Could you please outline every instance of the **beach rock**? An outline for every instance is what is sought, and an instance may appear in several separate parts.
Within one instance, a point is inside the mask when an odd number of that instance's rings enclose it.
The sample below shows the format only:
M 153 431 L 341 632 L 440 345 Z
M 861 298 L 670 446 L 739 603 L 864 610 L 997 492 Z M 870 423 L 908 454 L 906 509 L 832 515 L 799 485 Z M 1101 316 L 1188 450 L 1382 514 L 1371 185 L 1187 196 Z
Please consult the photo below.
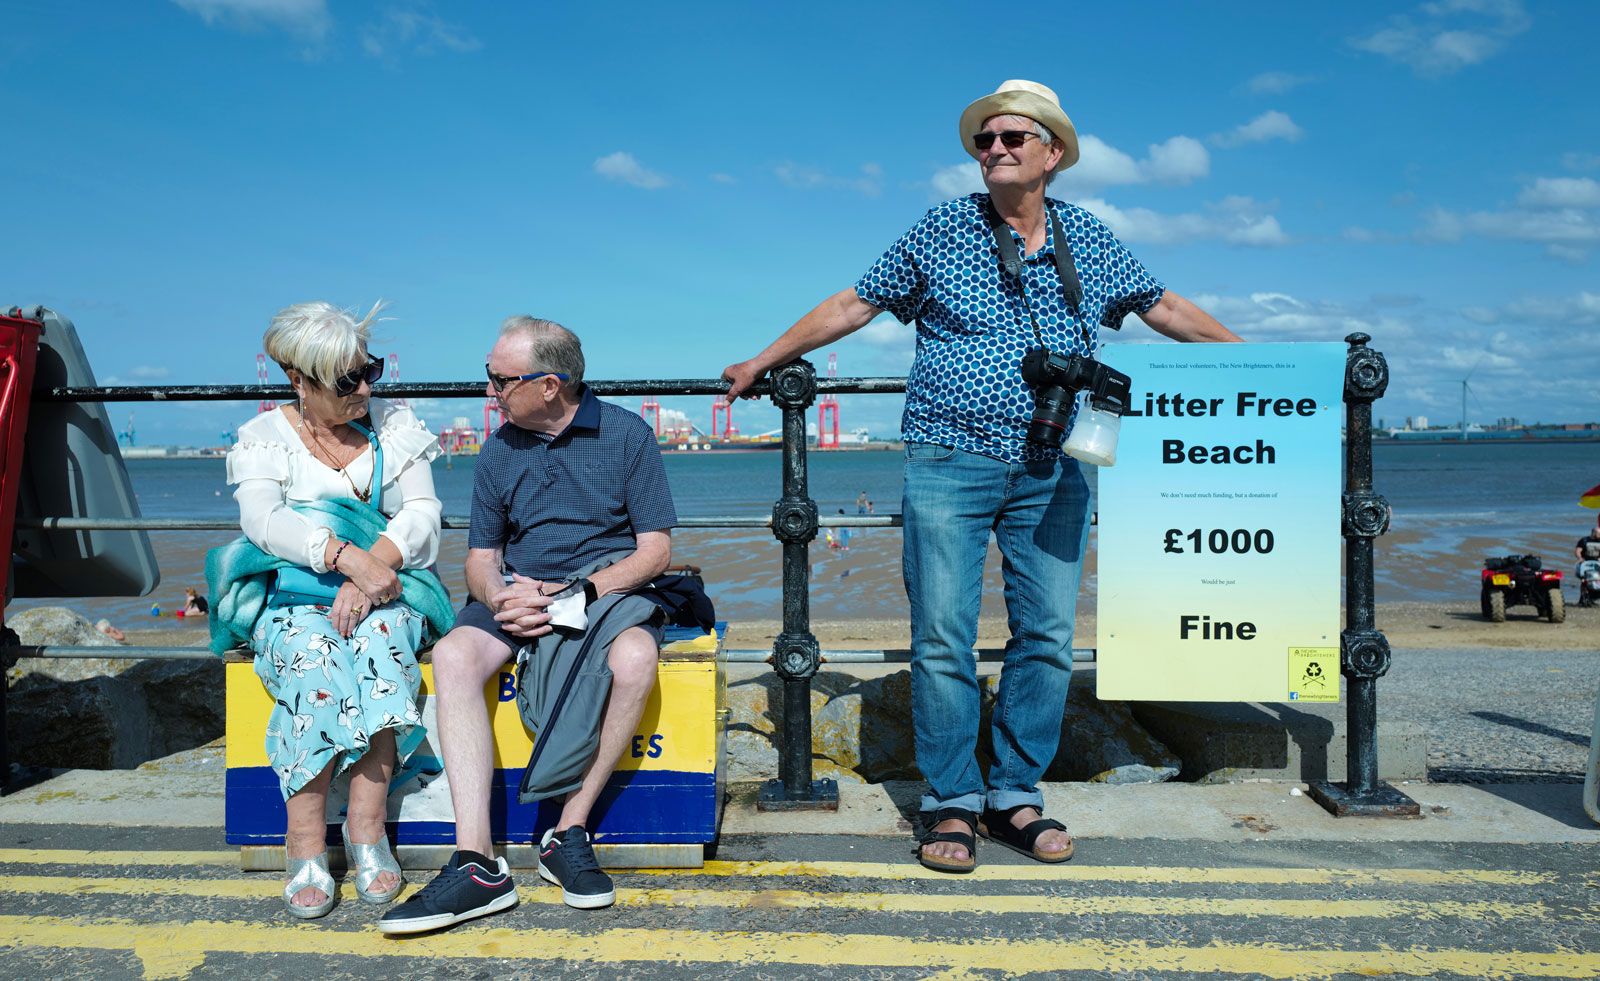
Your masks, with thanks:
M 727 766 L 727 780 L 731 782 L 767 780 L 778 776 L 778 754 L 776 745 L 769 734 L 747 729 L 729 729 L 726 738 Z
M 783 680 L 774 672 L 767 672 L 753 678 L 729 685 L 726 694 L 730 728 L 739 727 L 770 734 L 776 732 L 780 724 L 783 701 Z M 855 679 L 829 674 L 818 674 L 811 679 L 810 702 L 813 719 L 831 695 L 848 687 Z
M 868 782 L 918 779 L 912 724 L 909 671 L 901 671 L 879 678 L 862 680 L 850 689 L 832 698 L 815 716 L 813 728 L 813 752 L 857 773 Z
M 12 686 L 7 699 L 6 736 L 9 755 L 17 762 L 61 768 L 113 769 L 134 767 L 146 761 L 205 744 L 224 734 L 224 678 L 222 661 L 209 659 L 131 662 L 118 674 L 65 680 L 38 673 L 27 674 Z
M 96 629 L 91 622 L 73 610 L 63 607 L 39 607 L 23 611 L 6 620 L 6 625 L 16 631 L 19 644 L 34 646 L 74 646 L 115 647 L 121 645 Z M 38 674 L 61 680 L 79 680 L 98 676 L 119 674 L 137 662 L 131 660 L 104 658 L 67 659 L 47 658 L 22 658 L 8 661 L 7 670 L 14 679 L 29 674 Z
M 812 767 L 813 779 L 833 778 L 838 784 L 862 784 L 868 782 L 854 770 L 842 766 L 831 760 L 821 757 L 814 757 Z

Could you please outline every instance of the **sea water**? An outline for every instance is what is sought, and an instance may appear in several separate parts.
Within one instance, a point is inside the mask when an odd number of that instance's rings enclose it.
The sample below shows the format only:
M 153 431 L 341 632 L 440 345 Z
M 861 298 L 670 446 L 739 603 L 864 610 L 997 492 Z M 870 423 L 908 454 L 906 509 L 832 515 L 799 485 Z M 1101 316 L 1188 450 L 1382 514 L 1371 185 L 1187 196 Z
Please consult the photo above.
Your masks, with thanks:
M 1569 569 L 1572 543 L 1592 527 L 1595 513 L 1578 507 L 1578 494 L 1600 481 L 1600 447 L 1595 444 L 1397 444 L 1378 441 L 1374 447 L 1374 488 L 1395 510 L 1390 534 L 1379 540 L 1378 600 L 1476 603 L 1477 566 L 1484 554 L 1541 553 L 1554 568 Z M 780 451 L 735 453 L 666 453 L 666 467 L 679 517 L 765 516 L 782 492 Z M 675 560 L 716 567 L 732 553 L 751 558 L 756 572 L 742 566 L 737 582 L 726 581 L 708 569 L 708 582 L 724 616 L 778 619 L 780 550 L 768 531 L 679 531 Z M 221 459 L 179 460 L 136 459 L 126 464 L 144 517 L 235 521 L 237 513 Z M 903 455 L 890 449 L 809 453 L 810 491 L 822 515 L 857 514 L 863 493 L 877 515 L 900 511 Z M 152 600 L 169 614 L 189 584 L 203 589 L 204 551 L 235 536 L 226 532 L 151 532 L 162 569 L 162 583 L 153 597 L 75 600 L 72 605 L 86 615 L 105 616 L 124 628 L 149 624 Z M 904 617 L 904 596 L 879 576 L 877 589 L 833 589 L 813 615 L 834 618 Z M 474 457 L 439 458 L 432 467 L 446 516 L 469 515 Z M 898 565 L 899 530 L 885 528 L 853 531 L 853 562 Z M 460 556 L 464 547 L 464 531 L 444 531 L 444 557 Z M 820 574 L 828 550 L 819 537 L 811 552 Z M 849 576 L 849 563 L 834 555 L 842 571 L 826 570 L 829 578 Z M 440 568 L 448 583 L 459 581 L 459 569 Z M 52 601 L 18 600 L 12 610 Z M 1097 470 L 1085 467 L 1092 488 Z

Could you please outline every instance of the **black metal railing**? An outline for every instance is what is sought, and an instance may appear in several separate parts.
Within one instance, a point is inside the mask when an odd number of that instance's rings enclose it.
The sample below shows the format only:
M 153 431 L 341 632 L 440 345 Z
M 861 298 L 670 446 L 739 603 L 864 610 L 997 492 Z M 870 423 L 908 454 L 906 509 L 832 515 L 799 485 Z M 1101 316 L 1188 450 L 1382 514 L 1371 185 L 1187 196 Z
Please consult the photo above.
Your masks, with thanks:
M 783 415 L 782 492 L 767 516 L 721 516 L 681 519 L 679 528 L 770 528 L 783 549 L 782 627 L 771 652 L 735 651 L 737 662 L 769 661 L 784 684 L 778 777 L 761 787 L 757 806 L 766 809 L 837 808 L 838 792 L 836 781 L 813 779 L 810 698 L 811 680 L 824 663 L 905 662 L 909 651 L 824 652 L 811 631 L 808 548 L 819 527 L 901 527 L 900 514 L 821 517 L 809 494 L 805 415 L 819 394 L 903 394 L 906 379 L 879 377 L 820 379 L 811 363 L 801 360 L 779 367 L 751 393 L 770 396 Z M 1372 492 L 1371 403 L 1384 394 L 1388 368 L 1381 354 L 1367 349 L 1368 335 L 1350 334 L 1344 394 L 1347 410 L 1343 533 L 1346 544 L 1347 619 L 1342 638 L 1342 671 L 1348 679 L 1348 779 L 1345 785 L 1313 784 L 1312 795 L 1336 814 L 1416 814 L 1418 805 L 1377 778 L 1375 682 L 1389 667 L 1389 647 L 1374 621 L 1373 539 L 1387 530 L 1389 509 L 1383 498 Z M 33 400 L 47 402 L 241 401 L 293 398 L 290 386 L 237 385 L 233 386 L 158 386 L 62 387 L 34 392 Z M 236 521 L 52 517 L 17 523 L 18 527 L 52 530 L 238 530 Z M 590 381 L 589 387 L 600 396 L 723 395 L 728 385 L 720 380 L 670 380 Z M 200 648 L 68 648 L 12 645 L 0 651 L 10 656 L 175 658 L 211 655 Z M 374 385 L 374 393 L 385 398 L 483 398 L 483 383 L 408 383 Z M 973 654 L 982 661 L 1002 661 L 1003 649 L 980 649 Z M 466 516 L 446 516 L 443 528 L 466 529 Z M 0 781 L 10 779 L 0 731 Z M 1075 659 L 1092 660 L 1094 651 L 1074 650 Z M 4 692 L 0 683 L 0 716 L 3 720 Z

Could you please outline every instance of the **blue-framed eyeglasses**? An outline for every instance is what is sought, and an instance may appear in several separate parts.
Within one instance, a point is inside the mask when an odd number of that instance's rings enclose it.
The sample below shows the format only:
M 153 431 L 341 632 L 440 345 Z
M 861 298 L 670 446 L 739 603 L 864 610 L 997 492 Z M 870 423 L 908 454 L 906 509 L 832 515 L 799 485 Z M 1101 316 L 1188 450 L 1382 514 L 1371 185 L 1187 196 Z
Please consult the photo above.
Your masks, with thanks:
M 569 379 L 569 374 L 557 372 L 536 372 L 527 374 L 507 376 L 497 374 L 486 364 L 485 368 L 488 380 L 494 391 L 498 394 L 502 393 L 506 387 L 514 381 L 531 380 L 547 376 L 552 376 L 564 382 Z

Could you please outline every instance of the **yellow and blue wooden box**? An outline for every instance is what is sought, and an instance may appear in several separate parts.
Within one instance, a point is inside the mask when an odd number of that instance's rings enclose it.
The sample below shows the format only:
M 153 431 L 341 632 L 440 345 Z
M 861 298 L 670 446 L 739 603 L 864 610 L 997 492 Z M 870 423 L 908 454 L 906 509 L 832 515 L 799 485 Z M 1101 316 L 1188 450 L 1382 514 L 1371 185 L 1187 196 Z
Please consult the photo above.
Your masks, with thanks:
M 714 635 L 692 629 L 668 628 L 656 684 L 632 741 L 594 809 L 589 826 L 603 861 L 611 865 L 698 865 L 705 846 L 716 840 L 725 773 L 725 684 L 720 653 L 726 625 L 720 622 Z M 265 754 L 265 730 L 273 704 L 245 652 L 226 664 L 226 754 L 225 841 L 241 846 L 246 868 L 281 868 L 286 815 L 278 780 Z M 422 664 L 423 719 L 428 734 L 392 780 L 388 822 L 404 864 L 439 865 L 454 845 L 454 821 L 437 741 L 431 663 Z M 559 801 L 520 804 L 516 791 L 533 745 L 517 709 L 510 664 L 485 687 L 495 749 L 490 823 L 513 865 L 531 864 L 517 860 L 559 816 Z M 334 828 L 343 820 L 343 779 L 331 791 L 327 819 Z

